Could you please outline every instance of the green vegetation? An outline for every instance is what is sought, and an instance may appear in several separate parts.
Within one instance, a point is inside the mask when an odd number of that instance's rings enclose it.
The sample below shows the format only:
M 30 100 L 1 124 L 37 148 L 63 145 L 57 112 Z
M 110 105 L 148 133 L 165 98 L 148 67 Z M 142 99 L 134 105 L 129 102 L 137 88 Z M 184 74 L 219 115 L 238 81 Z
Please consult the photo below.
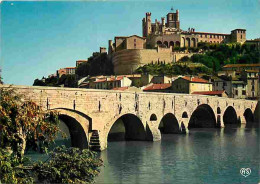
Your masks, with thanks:
M 175 75 L 192 74 L 194 75 L 198 73 L 207 73 L 205 74 L 211 73 L 211 70 L 203 65 L 204 64 L 197 64 L 191 63 L 185 62 L 187 63 L 172 63 L 166 64 L 162 63 L 158 64 L 148 64 L 138 68 L 136 71 L 136 73 L 142 74 L 146 74 L 159 75 Z
M 173 49 L 176 51 L 183 51 L 196 52 L 200 51 L 204 53 L 200 54 L 195 54 L 190 58 L 186 56 L 180 59 L 180 62 L 173 64 L 166 64 L 163 62 L 159 62 L 155 64 L 148 64 L 138 68 L 135 73 L 140 73 L 142 74 L 147 73 L 155 75 L 162 75 L 160 74 L 169 75 L 189 74 L 193 75 L 199 73 L 209 73 L 221 71 L 221 67 L 227 64 L 241 64 L 260 63 L 260 52 L 255 45 L 243 44 L 244 45 L 238 44 L 219 44 L 199 43 L 197 48 L 181 48 L 177 47 Z M 203 65 L 192 66 L 192 63 L 202 64 Z
M 197 63 L 201 63 L 217 72 L 221 69 L 221 67 L 227 64 L 242 64 L 260 63 L 260 52 L 255 45 L 243 44 L 244 45 L 238 44 L 218 44 L 208 45 L 205 43 L 201 43 L 202 47 L 206 50 L 205 54 L 194 54 L 190 59 L 192 62 Z
M 95 53 L 97 54 L 93 56 L 89 58 L 88 57 L 88 62 L 83 63 L 79 65 L 76 69 L 76 73 L 79 77 L 80 78 L 85 77 L 89 75 L 91 76 L 100 75 L 112 75 L 113 73 L 113 65 L 111 61 L 108 57 L 106 53 Z
M 88 150 L 80 150 L 76 148 L 57 148 L 49 154 L 49 159 L 44 162 L 40 162 L 32 163 L 25 155 L 26 151 L 31 150 L 37 151 L 41 153 L 48 153 L 48 149 L 51 144 L 54 143 L 56 135 L 60 132 L 58 126 L 59 124 L 57 111 L 44 111 L 32 101 L 24 102 L 18 94 L 11 88 L 9 89 L 0 89 L 0 155 L 0 183 L 31 183 L 40 182 L 63 183 L 87 183 L 92 182 L 94 178 L 99 172 L 98 168 L 102 165 L 102 161 L 93 153 Z
M 76 88 L 77 86 L 77 84 L 76 75 L 62 75 L 60 78 L 56 77 L 53 76 L 49 78 L 44 78 L 44 76 L 41 80 L 37 79 L 34 80 L 33 86 L 48 86 L 57 87 L 61 86 L 68 87 Z

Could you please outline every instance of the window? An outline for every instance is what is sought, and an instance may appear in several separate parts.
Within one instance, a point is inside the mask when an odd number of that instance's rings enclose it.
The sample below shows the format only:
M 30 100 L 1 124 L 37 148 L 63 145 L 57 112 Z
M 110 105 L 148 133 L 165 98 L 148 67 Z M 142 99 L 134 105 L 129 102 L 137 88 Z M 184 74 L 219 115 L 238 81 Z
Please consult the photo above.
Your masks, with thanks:
M 238 90 L 235 90 L 235 95 L 238 95 Z
M 210 35 L 210 38 L 212 38 L 212 35 Z
M 243 38 L 241 34 L 241 40 Z
M 242 95 L 246 95 L 246 91 L 244 90 L 242 90 Z
M 136 43 L 134 43 L 134 48 L 136 48 Z
M 252 87 L 252 91 L 256 90 L 255 89 L 254 84 Z
M 134 39 L 134 42 L 136 42 L 136 39 Z
M 218 86 L 218 82 L 216 82 L 216 86 Z

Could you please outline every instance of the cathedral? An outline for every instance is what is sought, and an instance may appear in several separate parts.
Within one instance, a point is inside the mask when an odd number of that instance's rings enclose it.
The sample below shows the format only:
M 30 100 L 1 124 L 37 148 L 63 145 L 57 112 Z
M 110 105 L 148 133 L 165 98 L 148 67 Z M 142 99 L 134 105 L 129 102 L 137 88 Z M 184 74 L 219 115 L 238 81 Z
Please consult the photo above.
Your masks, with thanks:
M 179 10 L 174 11 L 173 10 L 166 15 L 166 22 L 164 17 L 161 18 L 161 22 L 156 19 L 154 23 L 151 22 L 151 12 L 146 13 L 146 17 L 142 21 L 143 37 L 145 37 L 147 46 L 152 48 L 162 45 L 169 48 L 170 47 L 196 47 L 199 42 L 218 43 L 226 43 L 233 42 L 244 43 L 246 40 L 246 29 L 236 29 L 231 31 L 231 34 L 214 33 L 204 32 L 196 32 L 194 28 L 189 28 L 186 32 L 180 28 Z
M 180 47 L 197 47 L 199 42 L 206 42 L 210 44 L 229 43 L 244 43 L 246 40 L 246 29 L 238 29 L 232 30 L 230 34 L 202 32 L 196 32 L 194 28 L 189 28 L 187 31 L 180 29 L 179 10 L 174 11 L 172 9 L 166 16 L 161 18 L 161 22 L 156 19 L 153 24 L 151 20 L 151 13 L 147 12 L 145 17 L 142 21 L 142 36 L 135 35 L 129 36 L 116 36 L 113 41 L 109 39 L 108 52 L 108 56 L 113 62 L 115 74 L 132 74 L 140 66 L 151 63 L 165 63 L 178 62 L 182 57 L 186 56 L 191 57 L 194 53 L 186 52 L 178 52 L 173 48 Z

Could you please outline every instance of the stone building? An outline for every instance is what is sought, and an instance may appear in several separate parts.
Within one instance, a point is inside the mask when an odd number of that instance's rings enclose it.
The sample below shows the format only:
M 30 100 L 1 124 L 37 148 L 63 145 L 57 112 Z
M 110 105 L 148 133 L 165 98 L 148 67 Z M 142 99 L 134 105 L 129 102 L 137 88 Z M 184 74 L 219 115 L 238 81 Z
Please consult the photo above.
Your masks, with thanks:
M 171 93 L 172 91 L 171 87 L 171 83 L 166 83 L 162 84 L 154 84 L 150 85 L 143 89 L 144 92 L 160 92 Z
M 116 36 L 113 41 L 109 39 L 108 52 L 108 57 L 112 62 L 114 66 L 114 72 L 116 75 L 129 74 L 133 74 L 137 68 L 146 64 L 155 63 L 170 63 L 179 61 L 182 57 L 186 56 L 190 57 L 194 54 L 186 52 L 175 52 L 174 47 L 197 47 L 199 42 L 218 43 L 236 42 L 243 43 L 246 41 L 246 29 L 235 29 L 229 34 L 216 33 L 200 32 L 196 32 L 194 28 L 190 28 L 186 31 L 182 30 L 180 26 L 179 11 L 177 10 L 174 12 L 169 12 L 166 17 L 166 19 L 162 16 L 161 22 L 156 20 L 152 24 L 151 17 L 151 13 L 146 13 L 146 17 L 142 19 L 142 28 L 143 36 L 131 35 L 133 36 Z
M 76 67 L 65 67 L 67 68 L 62 68 L 58 70 L 57 70 L 56 74 L 57 73 L 58 78 L 59 78 L 63 75 L 71 75 L 75 74 Z
M 232 71 L 241 72 L 245 70 L 256 70 L 260 72 L 260 63 L 256 64 L 228 64 L 224 66 L 223 67 L 223 71 Z
M 89 61 L 87 60 L 77 60 L 76 63 L 76 67 L 77 67 L 81 64 Z
M 167 19 L 165 23 L 165 17 L 161 17 L 161 22 L 156 19 L 154 23 L 151 22 L 151 12 L 146 13 L 146 17 L 142 19 L 143 37 L 147 37 L 147 44 L 150 47 L 156 47 L 162 45 L 169 48 L 170 46 L 175 47 L 196 47 L 199 42 L 218 43 L 226 43 L 231 42 L 244 43 L 246 40 L 246 29 L 238 29 L 232 30 L 230 34 L 217 33 L 203 32 L 196 32 L 194 28 L 189 28 L 186 32 L 180 28 L 179 11 L 177 9 L 174 13 L 173 10 L 166 15 Z
M 172 82 L 172 87 L 173 93 L 183 93 L 190 94 L 196 91 L 212 91 L 212 83 L 206 80 L 202 79 L 203 78 L 184 76 L 186 77 L 180 77 Z
M 90 86 L 93 86 L 94 89 L 111 89 L 116 88 L 127 87 L 131 86 L 132 81 L 128 78 L 124 76 L 119 76 L 115 77 L 113 76 L 111 77 L 105 77 L 94 80 L 96 81 L 91 82 Z
M 247 84 L 247 89 L 246 94 L 247 92 L 247 98 L 252 99 L 257 99 L 255 98 L 259 97 L 260 86 L 259 85 L 259 74 L 260 72 L 256 70 L 246 70 L 242 72 L 242 76 L 245 76 L 246 77 L 245 80 Z
M 231 81 L 232 85 L 232 98 L 234 98 L 245 99 L 247 96 L 246 89 L 247 91 L 247 86 L 245 82 L 240 80 L 233 80 Z

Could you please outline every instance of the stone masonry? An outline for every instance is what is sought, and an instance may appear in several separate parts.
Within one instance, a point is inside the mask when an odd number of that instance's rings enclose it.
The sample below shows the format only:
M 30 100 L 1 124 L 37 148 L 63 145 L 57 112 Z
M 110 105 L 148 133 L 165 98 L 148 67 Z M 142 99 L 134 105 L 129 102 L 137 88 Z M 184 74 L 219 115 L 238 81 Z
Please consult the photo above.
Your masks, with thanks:
M 124 92 L 116 91 L 69 88 L 39 87 L 23 86 L 10 86 L 23 96 L 24 100 L 32 100 L 45 110 L 50 110 L 55 109 L 62 114 L 77 120 L 82 127 L 86 136 L 88 143 L 93 132 L 99 136 L 100 149 L 103 150 L 107 148 L 107 137 L 112 126 L 122 115 L 131 114 L 139 118 L 145 131 L 146 140 L 156 141 L 161 139 L 161 134 L 158 128 L 160 122 L 164 115 L 170 113 L 176 117 L 180 128 L 182 121 L 187 130 L 189 119 L 198 106 L 202 104 L 206 104 L 212 108 L 216 119 L 220 119 L 221 127 L 224 127 L 223 119 L 223 115 L 226 109 L 231 106 L 235 109 L 238 118 L 240 118 L 242 124 L 246 122 L 244 115 L 245 110 L 249 108 L 253 113 L 258 101 L 236 99 L 219 97 L 182 94 L 166 93 Z M 150 121 L 151 114 L 155 114 L 157 118 L 155 121 Z M 9 88 L 9 85 L 1 85 L 0 88 Z M 183 112 L 187 113 L 188 117 L 183 117 Z M 217 110 L 218 106 L 221 111 Z

